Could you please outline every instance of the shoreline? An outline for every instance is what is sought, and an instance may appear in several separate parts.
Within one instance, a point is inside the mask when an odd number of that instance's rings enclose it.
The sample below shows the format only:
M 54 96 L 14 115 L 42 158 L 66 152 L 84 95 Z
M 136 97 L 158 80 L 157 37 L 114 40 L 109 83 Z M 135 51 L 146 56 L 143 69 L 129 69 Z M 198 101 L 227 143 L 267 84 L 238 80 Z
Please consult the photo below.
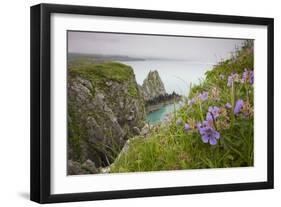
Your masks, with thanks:
M 176 103 L 177 103 L 181 100 L 177 99 L 178 100 L 170 99 L 172 100 L 167 100 L 160 102 L 156 104 L 151 104 L 145 107 L 146 111 L 146 115 L 148 115 L 148 114 L 156 111 L 160 109 L 161 107 Z

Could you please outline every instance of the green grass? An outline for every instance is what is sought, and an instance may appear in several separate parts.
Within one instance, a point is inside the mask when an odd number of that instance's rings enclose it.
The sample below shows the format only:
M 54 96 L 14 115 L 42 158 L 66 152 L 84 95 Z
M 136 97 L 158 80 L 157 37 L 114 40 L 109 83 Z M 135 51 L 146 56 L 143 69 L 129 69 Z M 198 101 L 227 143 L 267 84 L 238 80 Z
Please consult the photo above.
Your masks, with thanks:
M 74 66 L 69 68 L 69 75 L 72 76 L 79 75 L 86 79 L 93 81 L 102 81 L 100 80 L 108 81 L 110 80 L 119 82 L 126 81 L 130 80 L 133 75 L 134 77 L 133 69 L 129 66 L 121 63 L 115 62 L 107 62 L 103 63 L 90 63 L 88 64 L 86 63 Z
M 254 137 L 253 96 L 253 87 L 250 83 L 235 82 L 232 87 L 227 87 L 227 78 L 232 73 L 238 73 L 240 81 L 245 68 L 253 70 L 253 42 L 247 40 L 242 49 L 237 52 L 231 59 L 221 62 L 210 71 L 207 72 L 205 80 L 201 84 L 192 87 L 188 98 L 190 100 L 197 97 L 199 93 L 204 91 L 208 92 L 208 100 L 202 102 L 197 98 L 193 105 L 189 105 L 186 101 L 182 108 L 173 116 L 168 124 L 157 126 L 152 129 L 148 137 L 137 137 L 131 141 L 127 152 L 120 155 L 120 156 L 111 167 L 111 172 L 128 172 L 151 171 L 169 170 L 192 169 L 215 168 L 253 166 L 254 160 L 253 148 L 254 142 Z M 208 143 L 203 143 L 201 136 L 195 126 L 197 122 L 202 122 L 206 115 L 210 106 L 216 106 L 220 108 L 220 114 L 216 121 L 213 122 L 214 127 L 220 134 L 220 138 L 215 146 Z M 233 111 L 233 107 L 238 99 L 242 99 L 246 103 L 248 107 L 244 107 L 240 113 L 235 115 Z M 188 131 L 184 131 L 184 123 L 188 123 L 192 128 Z M 226 103 L 232 103 L 232 109 L 227 109 L 224 107 Z M 176 124 L 176 120 L 182 120 L 182 124 Z M 219 77 L 224 74 L 224 79 Z M 250 113 L 245 116 L 244 112 Z
M 138 91 L 137 87 L 138 87 L 135 83 L 131 82 L 129 85 L 128 90 L 128 94 L 133 97 L 137 97 L 138 95 Z
M 128 95 L 134 97 L 138 97 L 138 91 L 137 86 L 134 82 L 134 74 L 133 70 L 130 66 L 117 62 L 110 62 L 96 63 L 92 61 L 82 59 L 78 59 L 71 62 L 69 68 L 69 78 L 74 78 L 78 76 L 83 78 L 92 82 L 92 87 L 97 87 L 102 90 L 107 90 L 109 85 L 105 84 L 110 81 L 115 81 L 121 83 L 128 82 Z M 95 91 L 93 89 L 93 96 Z
M 85 131 L 84 124 L 79 122 L 77 119 L 78 115 L 77 114 L 69 104 L 68 106 L 68 138 L 69 136 L 68 143 L 68 147 L 73 150 L 72 155 L 73 155 L 75 160 L 77 160 L 81 161 L 82 157 L 82 152 L 81 141 L 83 138 L 84 134 L 83 132 Z

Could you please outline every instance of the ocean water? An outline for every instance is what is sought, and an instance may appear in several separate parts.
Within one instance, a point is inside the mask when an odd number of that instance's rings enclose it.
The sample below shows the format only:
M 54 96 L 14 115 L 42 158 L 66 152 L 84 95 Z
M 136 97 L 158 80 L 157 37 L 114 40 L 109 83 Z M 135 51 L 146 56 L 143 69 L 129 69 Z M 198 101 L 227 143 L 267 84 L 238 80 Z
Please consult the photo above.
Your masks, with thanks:
M 205 78 L 205 72 L 212 69 L 214 64 L 210 63 L 201 63 L 185 61 L 155 60 L 148 60 L 144 61 L 122 61 L 122 63 L 129 65 L 133 68 L 136 78 L 137 84 L 142 85 L 143 81 L 147 76 L 150 70 L 157 70 L 164 85 L 167 93 L 172 93 L 173 91 L 179 94 L 184 96 L 188 96 L 191 84 L 193 85 L 198 83 Z M 174 104 L 170 104 L 162 107 L 158 110 L 147 114 L 146 121 L 151 124 L 155 124 L 164 120 L 166 116 L 174 111 Z M 178 105 L 176 105 L 176 110 L 178 109 Z
M 213 63 L 201 63 L 185 61 L 165 60 L 146 60 L 144 61 L 120 61 L 123 63 L 129 65 L 133 68 L 136 78 L 138 84 L 142 85 L 143 81 L 147 76 L 150 70 L 157 70 L 164 84 L 167 93 L 171 93 L 174 91 L 181 95 L 187 96 L 189 92 L 190 84 L 198 84 L 204 77 L 205 72 L 213 68 Z
M 148 114 L 147 113 L 146 121 L 147 123 L 152 124 L 152 125 L 160 122 L 163 121 L 168 114 L 172 113 L 179 108 L 179 104 L 170 104 L 162 107 L 158 110 L 152 112 Z

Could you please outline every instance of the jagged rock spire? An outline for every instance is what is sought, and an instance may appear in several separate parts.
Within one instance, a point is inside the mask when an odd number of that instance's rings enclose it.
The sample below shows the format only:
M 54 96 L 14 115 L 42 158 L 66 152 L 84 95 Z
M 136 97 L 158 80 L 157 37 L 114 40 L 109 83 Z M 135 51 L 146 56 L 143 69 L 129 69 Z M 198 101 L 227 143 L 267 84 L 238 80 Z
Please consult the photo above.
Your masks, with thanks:
M 166 90 L 157 70 L 155 70 L 149 72 L 147 77 L 146 78 L 143 82 L 142 87 L 143 90 L 142 91 L 144 96 L 144 100 L 147 101 L 152 100 L 162 95 L 162 96 L 166 94 Z

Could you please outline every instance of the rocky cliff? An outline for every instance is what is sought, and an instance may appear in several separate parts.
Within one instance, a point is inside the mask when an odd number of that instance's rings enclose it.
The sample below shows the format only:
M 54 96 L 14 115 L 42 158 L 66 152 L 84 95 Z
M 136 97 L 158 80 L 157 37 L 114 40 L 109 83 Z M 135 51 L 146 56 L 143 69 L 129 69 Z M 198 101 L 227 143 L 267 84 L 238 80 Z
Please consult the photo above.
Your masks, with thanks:
M 142 91 L 144 98 L 145 101 L 149 101 L 154 99 L 160 96 L 164 96 L 166 93 L 166 91 L 163 83 L 159 75 L 157 70 L 153 71 L 150 71 L 148 75 L 145 80 L 144 79 L 141 89 L 142 87 Z
M 140 91 L 145 101 L 146 113 L 149 113 L 158 110 L 165 105 L 174 103 L 175 101 L 179 101 L 180 97 L 179 95 L 174 92 L 171 94 L 167 94 L 163 83 L 159 75 L 158 71 L 154 70 L 156 71 L 150 71 L 147 76 L 145 80 L 143 82 L 142 86 L 139 86 Z
M 109 165 L 116 157 L 121 150 L 124 144 L 128 138 L 140 133 L 140 129 L 144 126 L 145 112 L 144 100 L 140 90 L 136 82 L 132 68 L 121 63 L 107 62 L 108 63 L 94 64 L 95 63 L 76 65 L 69 68 L 68 77 L 68 159 L 70 164 L 68 166 L 68 173 L 71 174 L 75 171 L 74 167 L 87 165 L 92 162 L 97 168 Z

